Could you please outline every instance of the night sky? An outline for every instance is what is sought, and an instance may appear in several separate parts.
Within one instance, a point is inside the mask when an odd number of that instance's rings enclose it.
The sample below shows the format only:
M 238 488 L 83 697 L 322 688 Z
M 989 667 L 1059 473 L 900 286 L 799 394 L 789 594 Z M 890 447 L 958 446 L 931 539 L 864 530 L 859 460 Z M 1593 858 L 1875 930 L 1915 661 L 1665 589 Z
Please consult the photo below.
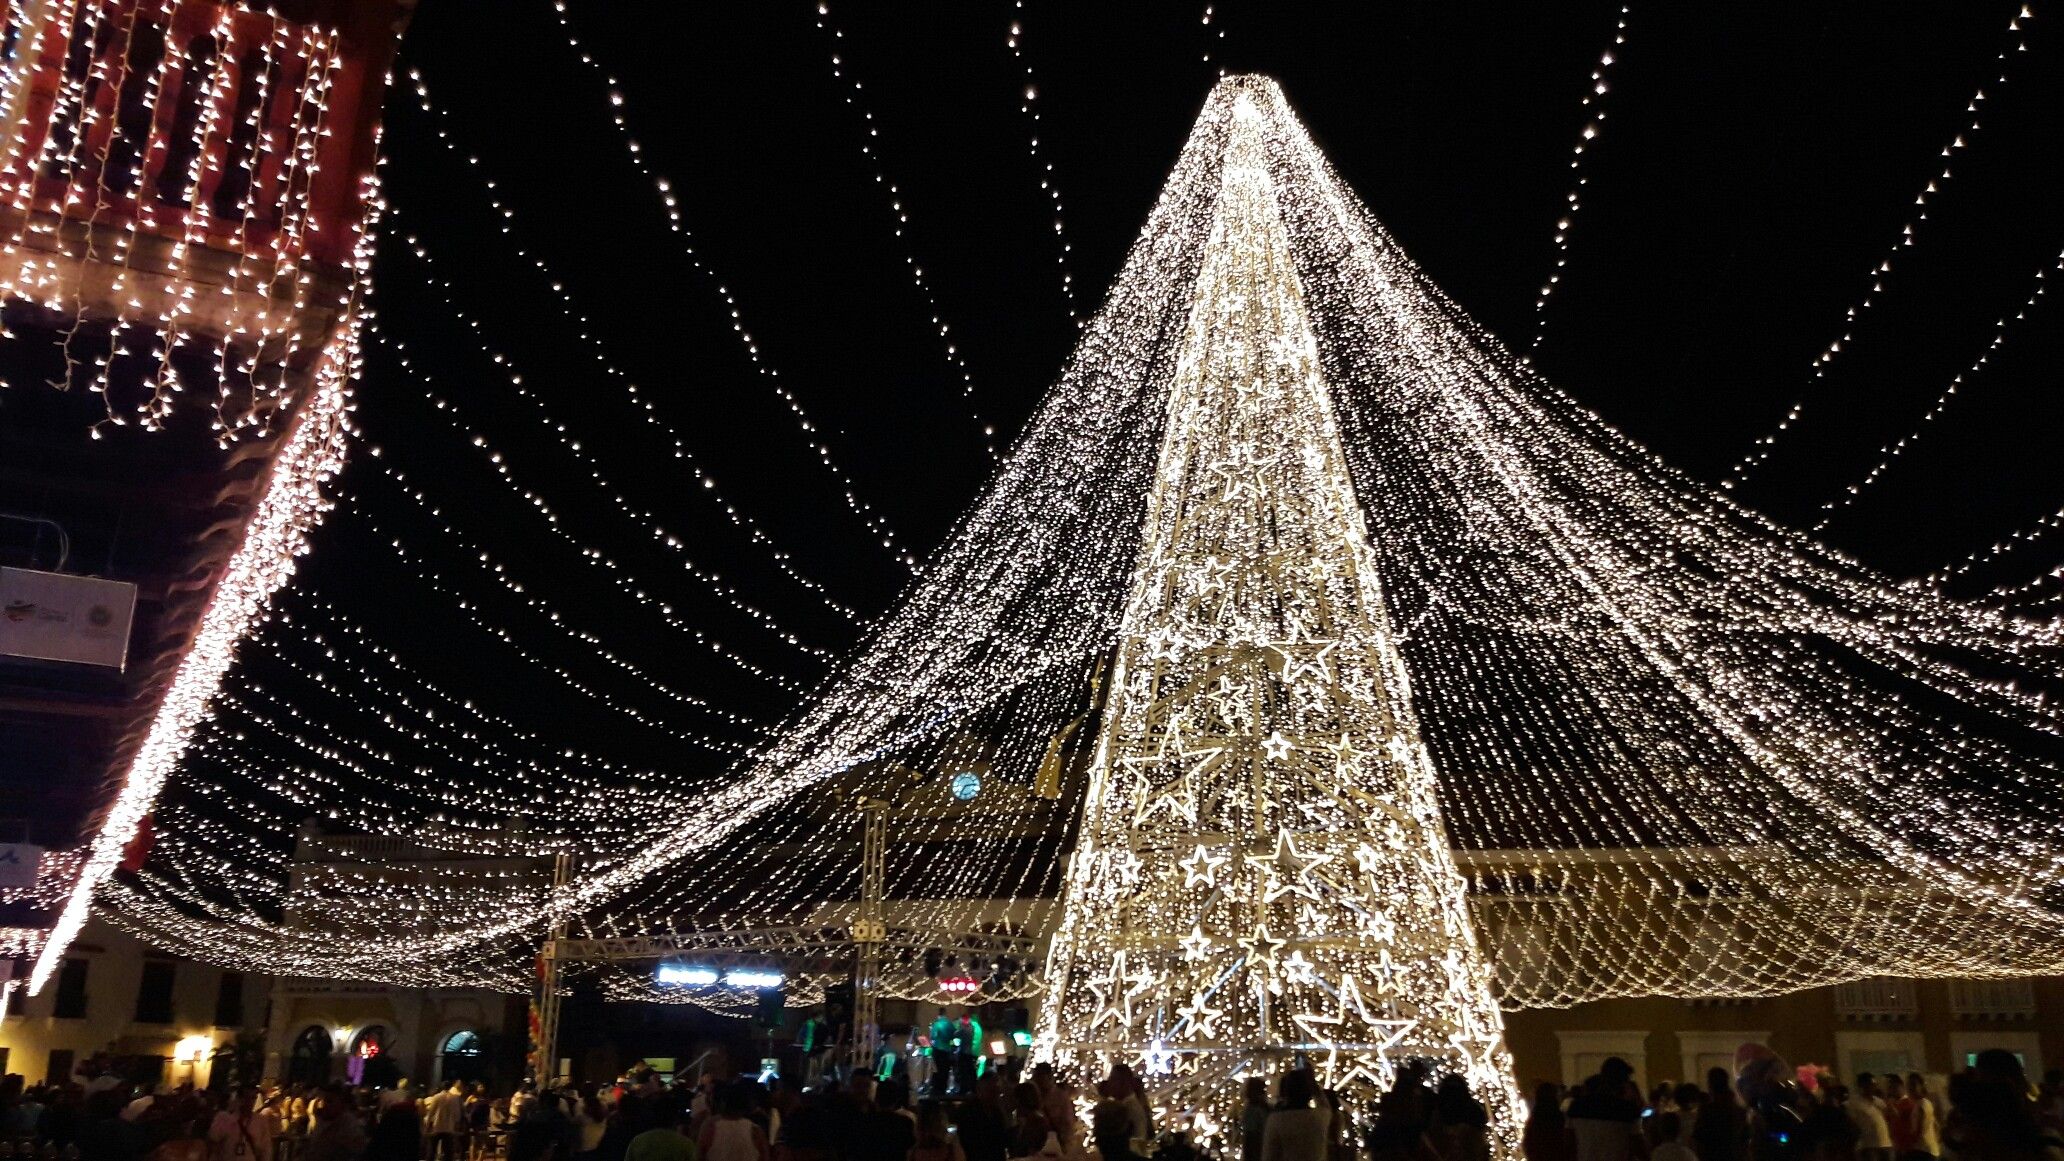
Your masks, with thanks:
M 485 551 L 563 618 L 666 683 L 757 718 L 778 718 L 795 696 L 728 665 L 621 594 L 497 477 L 475 433 L 587 543 L 692 624 L 763 666 L 811 683 L 822 669 L 713 597 L 609 500 L 506 382 L 512 368 L 625 497 L 686 541 L 690 556 L 810 643 L 840 651 L 856 632 L 788 580 L 708 502 L 660 432 L 641 420 L 517 246 L 550 265 L 606 350 L 734 500 L 836 598 L 871 616 L 908 575 L 847 510 L 773 385 L 793 391 L 861 497 L 920 555 L 936 545 L 990 470 L 971 407 L 1007 441 L 1063 364 L 1074 334 L 1055 261 L 1063 242 L 1082 311 L 1101 300 L 1220 68 L 1273 73 L 1343 175 L 1447 293 L 1516 348 L 1531 341 L 1592 71 L 1620 19 L 1617 5 L 1220 2 L 1208 27 L 1198 3 L 977 2 L 834 5 L 839 44 L 817 28 L 815 0 L 691 5 L 575 0 L 567 19 L 626 96 L 621 111 L 652 170 L 671 180 L 699 270 L 613 128 L 604 81 L 570 50 L 549 0 L 482 5 L 424 0 L 407 38 L 385 132 L 391 215 L 375 268 L 381 322 L 429 383 L 373 343 L 358 418 L 379 459 L 359 452 L 287 611 L 329 602 L 443 687 L 597 752 L 694 771 L 723 763 L 572 695 L 477 629 L 386 546 L 394 536 L 532 652 L 679 726 L 738 739 L 740 730 L 678 706 L 559 634 L 479 569 Z M 2038 18 L 2002 87 L 1996 61 L 2019 3 L 1636 3 L 1583 173 L 1588 182 L 1537 363 L 1564 390 L 1692 476 L 1715 482 L 1801 397 L 1808 409 L 1740 497 L 1780 521 L 1805 526 L 1978 355 L 2064 246 L 2056 160 L 2064 143 L 2064 43 Z M 1919 443 L 1826 534 L 1831 543 L 1894 575 L 1922 575 L 2064 504 L 2057 440 L 2064 334 L 2055 293 L 2045 297 Z M 1809 366 L 1865 292 L 1982 85 L 1981 122 L 1836 370 L 1814 387 Z M 256 649 L 244 673 L 344 732 L 363 711 L 324 701 Z M 1037 77 L 1040 148 L 1063 195 L 1062 235 L 1029 151 L 1024 69 L 1005 44 L 1014 19 Z M 2028 579 L 2064 558 L 2064 536 L 1970 577 L 1969 592 Z M 907 271 L 920 264 L 975 384 L 968 399 Z M 903 240 L 862 142 L 864 108 L 910 221 Z M 772 381 L 749 363 L 716 287 L 732 292 Z M 403 497 L 384 470 L 405 472 L 446 515 L 440 523 Z M 443 116 L 416 107 L 409 70 L 419 70 Z M 861 106 L 829 64 L 834 51 L 866 88 Z M 505 223 L 488 205 L 483 175 L 515 216 Z M 459 161 L 433 134 L 441 126 L 478 167 Z

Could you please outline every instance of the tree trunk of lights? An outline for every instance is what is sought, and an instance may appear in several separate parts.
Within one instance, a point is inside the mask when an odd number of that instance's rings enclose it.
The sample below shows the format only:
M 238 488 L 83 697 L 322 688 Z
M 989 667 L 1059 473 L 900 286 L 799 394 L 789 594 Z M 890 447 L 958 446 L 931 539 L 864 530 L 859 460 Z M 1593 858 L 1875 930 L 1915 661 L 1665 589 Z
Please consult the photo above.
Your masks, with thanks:
M 1144 1073 L 1158 1108 L 1210 1137 L 1234 1122 L 1239 1078 L 1310 1063 L 1321 1082 L 1365 1109 L 1407 1058 L 1429 1058 L 1437 1073 L 1462 1073 L 1491 1111 L 1494 1150 L 1516 1152 L 1519 1106 L 1488 965 L 1473 932 L 1378 580 L 1362 508 L 1355 496 L 1265 155 L 1267 107 L 1244 88 L 1235 92 L 1216 212 L 1175 378 L 1133 586 L 1120 623 L 1118 659 L 1053 952 L 1037 1050 L 1080 1076 L 1124 1061 Z

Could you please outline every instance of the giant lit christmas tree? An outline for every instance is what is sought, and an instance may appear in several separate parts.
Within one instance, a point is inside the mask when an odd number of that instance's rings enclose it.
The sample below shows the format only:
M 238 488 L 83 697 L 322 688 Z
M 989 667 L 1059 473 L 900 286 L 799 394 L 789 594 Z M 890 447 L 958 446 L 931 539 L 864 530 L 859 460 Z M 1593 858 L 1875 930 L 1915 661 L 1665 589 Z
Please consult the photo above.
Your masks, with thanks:
M 1511 1083 L 1488 969 L 1474 939 L 1401 658 L 1392 638 L 1362 505 L 1357 501 L 1265 155 L 1266 82 L 1247 81 L 1228 91 L 1230 120 L 1217 197 L 1174 381 L 1077 848 L 1072 858 L 1041 1021 L 1042 1049 L 1071 1064 L 1143 1066 L 1166 1107 L 1219 1119 L 1231 1108 L 1237 1077 L 1308 1061 L 1328 1086 L 1386 1085 L 1402 1057 L 1426 1057 L 1466 1076 L 1510 1124 Z

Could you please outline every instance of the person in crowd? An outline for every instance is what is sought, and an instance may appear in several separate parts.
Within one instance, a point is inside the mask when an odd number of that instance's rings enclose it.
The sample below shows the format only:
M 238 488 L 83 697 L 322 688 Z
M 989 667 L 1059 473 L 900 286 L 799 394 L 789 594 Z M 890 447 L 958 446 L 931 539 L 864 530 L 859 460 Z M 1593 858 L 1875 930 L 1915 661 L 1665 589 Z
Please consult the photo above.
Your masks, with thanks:
M 1680 1111 L 1651 1111 L 1644 1119 L 1644 1134 L 1649 1152 L 1650 1161 L 1698 1161 L 1695 1151 L 1681 1141 L 1682 1127 L 1682 1115 Z M 1671 1094 L 1672 1103 L 1676 1104 L 1674 1088 Z
M 898 1081 L 877 1084 L 873 1108 L 859 1124 L 856 1139 L 848 1145 L 846 1155 L 849 1161 L 906 1161 L 916 1138 L 916 1127 L 913 1119 L 907 1115 L 907 1092 Z
M 1266 1077 L 1250 1076 L 1244 1081 L 1241 1113 L 1240 1152 L 1241 1161 L 1260 1161 L 1265 1124 L 1272 1111 L 1269 1101 Z
M 1542 1082 L 1537 1085 L 1521 1140 L 1521 1148 L 1526 1161 L 1576 1161 L 1575 1138 L 1561 1107 L 1562 1087 L 1554 1082 Z
M 927 1100 L 919 1107 L 914 1140 L 908 1154 L 909 1161 L 967 1161 L 964 1151 L 951 1130 L 942 1105 L 938 1100 Z
M 1427 1135 L 1437 1154 L 1445 1161 L 1489 1161 L 1488 1112 L 1484 1105 L 1473 1096 L 1466 1077 L 1458 1073 L 1450 1073 L 1442 1078 L 1437 1086 Z
M 1426 1135 L 1431 1117 L 1431 1091 L 1426 1087 L 1427 1072 L 1419 1062 L 1413 1061 L 1399 1067 L 1394 1085 L 1379 1099 L 1375 1115 L 1364 1135 L 1364 1145 L 1371 1161 L 1438 1161 L 1438 1156 Z
M 1011 1142 L 1011 1129 L 1003 1099 L 1002 1081 L 995 1071 L 991 1071 L 976 1080 L 972 1100 L 961 1110 L 957 1123 L 959 1143 L 967 1161 L 1005 1161 Z
M 1328 1161 L 1333 1119 L 1330 1108 L 1313 1106 L 1318 1087 L 1312 1073 L 1302 1069 L 1294 1069 L 1285 1073 L 1278 1083 L 1278 1106 L 1267 1119 L 1263 1134 L 1262 1161 Z
M 1642 1109 L 1639 1093 L 1633 1082 L 1633 1067 L 1621 1058 L 1613 1055 L 1602 1062 L 1599 1072 L 1586 1080 L 1569 1106 L 1568 1119 L 1575 1138 L 1578 1161 L 1626 1161 L 1646 1155 L 1646 1149 L 1639 1125 Z
M 557 1093 L 529 1093 L 530 1099 L 521 1106 L 522 1112 L 509 1128 L 508 1161 L 569 1161 L 578 1141 L 577 1130 Z
M 1851 1090 L 1828 1073 L 1818 1077 L 1814 1106 L 1808 1113 L 1806 1140 L 1812 1155 L 1820 1161 L 1857 1161 L 1861 1130 L 1851 1112 Z
M 460 1161 L 460 1144 L 465 1131 L 467 1098 L 463 1083 L 455 1080 L 452 1084 L 421 1102 L 422 1129 L 428 1140 L 429 1161 Z
M 1096 1161 L 1145 1161 L 1135 1150 L 1132 1132 L 1135 1122 L 1135 1115 L 1124 1100 L 1105 1099 L 1099 1102 L 1092 1111 L 1091 1124 L 1091 1140 Z
M 420 1161 L 423 1145 L 419 1109 L 412 1099 L 390 1101 L 383 1098 L 376 1106 L 377 1117 L 369 1137 L 363 1161 Z
M 311 1126 L 300 1155 L 300 1161 L 359 1161 L 367 1145 L 367 1136 L 361 1119 L 347 1091 L 340 1086 L 333 1086 L 319 1093 L 319 1099 L 312 1101 Z
M 1894 1146 L 1887 1117 L 1885 1103 L 1878 1091 L 1875 1077 L 1869 1073 L 1861 1073 L 1856 1078 L 1855 1085 L 1843 1103 L 1844 1110 L 1856 1131 L 1856 1147 L 1859 1161 L 1892 1161 Z
M 1015 1103 L 1011 1141 L 1008 1151 L 1011 1158 L 1029 1157 L 1047 1151 L 1049 1140 L 1053 1141 L 1052 1154 L 1058 1156 L 1063 1151 L 1045 1116 L 1045 1100 L 1036 1081 L 1026 1081 L 1017 1085 L 1013 1094 Z
M 595 1161 L 608 1127 L 608 1113 L 598 1095 L 591 1086 L 576 1099 L 573 1115 L 576 1135 L 576 1157 L 583 1161 Z
M 1153 1114 L 1144 1086 L 1128 1064 L 1121 1061 L 1114 1064 L 1102 1087 L 1104 1097 L 1125 1104 L 1131 1111 L 1134 1139 L 1149 1140 L 1154 1136 Z
M 1717 1067 L 1707 1070 L 1705 1091 L 1697 1104 L 1697 1111 L 1686 1142 L 1701 1161 L 1742 1161 L 1747 1144 L 1748 1130 L 1746 1113 L 1736 1095 L 1727 1069 Z
M 1942 1156 L 1943 1148 L 1941 1127 L 1943 1118 L 1942 1111 L 1936 1096 L 1929 1091 L 1926 1079 L 1918 1071 L 1907 1074 L 1905 1088 L 1906 1096 L 1912 1103 L 1914 1122 L 1916 1131 L 1913 1157 L 1907 1161 L 1932 1161 Z
M 1951 1078 L 1949 1089 L 1950 1110 L 1944 1126 L 1944 1148 L 1959 1161 L 2064 1161 L 2064 1139 L 2045 1129 L 2019 1058 L 2007 1050 L 1991 1049 L 1978 1053 L 1971 1068 Z
M 652 1097 L 633 1091 L 620 1102 L 619 1111 L 627 1118 L 630 1135 L 625 1143 L 624 1161 L 698 1161 L 699 1148 L 692 1138 L 693 1111 L 689 1102 L 662 1097 Z
M 769 1161 L 769 1144 L 765 1130 L 752 1119 L 754 1087 L 741 1082 L 716 1086 L 711 1096 L 712 1113 L 702 1121 L 697 1137 L 698 1153 L 702 1161 Z
M 273 1161 L 276 1120 L 259 1107 L 257 1095 L 247 1089 L 239 1089 L 213 1118 L 207 1131 L 212 1161 Z

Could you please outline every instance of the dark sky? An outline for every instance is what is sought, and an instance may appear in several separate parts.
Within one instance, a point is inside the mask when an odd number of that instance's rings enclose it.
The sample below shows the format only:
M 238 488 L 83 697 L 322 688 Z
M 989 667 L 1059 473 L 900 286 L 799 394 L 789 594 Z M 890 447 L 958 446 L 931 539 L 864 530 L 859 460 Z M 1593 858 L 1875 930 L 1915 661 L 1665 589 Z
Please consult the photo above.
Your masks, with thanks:
M 568 530 L 727 647 L 802 681 L 819 670 L 682 574 L 678 560 L 620 514 L 473 344 L 484 337 L 626 496 L 688 542 L 690 554 L 813 644 L 841 649 L 854 633 L 785 578 L 710 505 L 658 432 L 638 418 L 515 244 L 551 266 L 607 351 L 735 500 L 839 600 L 877 612 L 905 574 L 847 511 L 785 405 L 747 359 L 716 288 L 732 292 L 763 361 L 822 426 L 834 459 L 910 547 L 928 551 L 984 482 L 989 460 L 905 261 L 920 262 L 975 383 L 971 404 L 1008 439 L 1062 364 L 1074 334 L 1060 289 L 1052 210 L 1028 151 L 1023 69 L 1004 43 L 1014 18 L 1037 76 L 1041 147 L 1064 196 L 1068 269 L 1088 310 L 1114 275 L 1220 66 L 1273 73 L 1346 179 L 1453 298 L 1518 348 L 1530 340 L 1593 65 L 1615 35 L 1616 4 L 1221 2 L 1208 29 L 1199 4 L 981 0 L 834 6 L 839 46 L 816 27 L 815 0 L 726 5 L 574 0 L 568 19 L 627 97 L 622 110 L 651 168 L 671 180 L 703 271 L 694 267 L 610 124 L 604 82 L 569 49 L 548 0 L 424 1 L 402 53 L 447 115 L 425 115 L 403 82 L 387 112 L 390 235 L 415 234 L 435 258 L 428 269 L 390 236 L 375 267 L 383 324 Z M 1634 2 L 1539 364 L 1564 389 L 1692 475 L 1715 481 L 1803 394 L 1809 410 L 1742 496 L 1781 521 L 1805 524 L 1970 363 L 2064 245 L 2057 158 L 2064 143 L 2064 39 L 2034 20 L 2005 87 L 1995 81 L 2015 4 L 1842 2 L 1671 4 Z M 778 715 L 793 697 L 728 665 L 623 596 L 513 495 L 413 376 L 375 346 L 359 416 L 381 460 L 360 455 L 343 490 L 531 651 L 686 729 L 708 723 L 573 644 L 478 571 L 485 550 L 574 627 L 670 685 L 755 716 Z M 1924 573 L 2064 504 L 2057 444 L 2064 334 L 2055 294 L 2012 328 L 2001 352 L 1897 467 L 1831 528 L 1829 540 L 1894 574 Z M 287 609 L 327 599 L 446 688 L 623 761 L 693 762 L 670 740 L 565 692 L 466 621 L 347 510 L 332 518 Z M 1808 366 L 1861 296 L 1981 84 L 1983 123 L 1834 373 L 1813 387 Z M 865 84 L 880 164 L 911 220 L 901 241 L 832 52 Z M 403 500 L 378 465 L 402 469 L 443 509 L 461 545 Z M 2064 556 L 2063 535 L 1975 582 L 2023 581 Z M 448 278 L 471 330 L 423 279 Z M 246 676 L 286 684 L 292 678 L 255 654 Z M 506 224 L 487 206 L 483 174 L 516 216 Z M 457 161 L 433 135 L 440 124 L 479 168 Z

